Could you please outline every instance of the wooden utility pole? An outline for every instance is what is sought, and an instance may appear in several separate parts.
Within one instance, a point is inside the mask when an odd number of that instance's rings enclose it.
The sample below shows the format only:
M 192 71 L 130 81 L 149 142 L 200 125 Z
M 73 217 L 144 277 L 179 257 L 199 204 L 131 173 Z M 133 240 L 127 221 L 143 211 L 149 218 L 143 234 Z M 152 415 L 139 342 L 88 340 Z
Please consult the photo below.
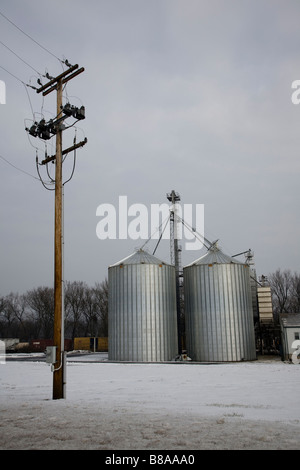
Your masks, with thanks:
M 63 273 L 62 238 L 63 234 L 62 221 L 63 202 L 62 197 L 62 131 L 59 125 L 56 136 L 56 153 L 55 184 L 55 227 L 54 244 L 55 248 L 54 263 L 54 328 L 53 341 L 56 348 L 56 365 L 53 372 L 53 399 L 64 398 L 64 379 L 63 374 L 64 368 L 64 338 L 62 337 L 63 321 Z M 57 118 L 60 118 L 62 113 L 62 79 L 57 80 Z
M 46 164 L 50 161 L 55 161 L 55 203 L 54 256 L 54 323 L 53 344 L 56 348 L 56 361 L 53 368 L 53 399 L 58 399 L 65 398 L 65 382 L 66 384 L 65 369 L 64 336 L 63 332 L 64 330 L 63 277 L 63 191 L 62 168 L 62 155 L 84 145 L 88 141 L 86 140 L 75 145 L 62 152 L 62 117 L 63 113 L 62 98 L 62 90 L 65 83 L 85 70 L 82 68 L 78 69 L 78 65 L 74 65 L 67 70 L 38 89 L 37 93 L 43 92 L 44 96 L 55 90 L 57 91 L 56 155 L 45 159 L 41 164 Z

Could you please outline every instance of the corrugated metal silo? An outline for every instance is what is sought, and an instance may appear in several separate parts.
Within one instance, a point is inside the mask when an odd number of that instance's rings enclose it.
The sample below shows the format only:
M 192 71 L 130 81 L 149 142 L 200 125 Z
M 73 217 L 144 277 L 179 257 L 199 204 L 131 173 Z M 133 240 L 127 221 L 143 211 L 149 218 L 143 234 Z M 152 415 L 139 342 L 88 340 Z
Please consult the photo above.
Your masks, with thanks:
M 241 263 L 223 253 L 217 246 L 213 245 L 205 255 L 184 268 L 184 289 L 186 324 L 186 332 L 187 352 L 192 360 L 204 362 L 221 362 L 251 360 L 256 359 L 256 354 L 253 315 L 250 280 L 249 266 Z
M 178 354 L 177 333 L 176 298 L 175 267 L 167 264 L 142 250 L 139 250 L 123 260 L 109 267 L 108 271 L 109 293 L 109 360 L 126 361 L 156 362 L 172 360 Z

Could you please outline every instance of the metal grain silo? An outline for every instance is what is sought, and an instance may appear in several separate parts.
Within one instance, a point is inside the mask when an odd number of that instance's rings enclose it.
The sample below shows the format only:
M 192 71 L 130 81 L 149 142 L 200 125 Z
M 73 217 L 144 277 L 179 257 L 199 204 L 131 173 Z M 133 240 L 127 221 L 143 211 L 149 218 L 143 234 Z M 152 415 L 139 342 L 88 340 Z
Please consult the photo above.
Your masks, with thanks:
M 193 361 L 220 362 L 250 360 L 256 359 L 256 354 L 249 267 L 224 254 L 217 246 L 213 245 L 204 256 L 184 268 L 184 289 L 186 324 L 186 332 L 187 352 Z
M 178 354 L 177 333 L 176 298 L 175 267 L 167 264 L 142 250 L 139 250 L 123 260 L 109 267 L 108 271 L 109 293 L 109 360 L 151 362 L 170 361 Z

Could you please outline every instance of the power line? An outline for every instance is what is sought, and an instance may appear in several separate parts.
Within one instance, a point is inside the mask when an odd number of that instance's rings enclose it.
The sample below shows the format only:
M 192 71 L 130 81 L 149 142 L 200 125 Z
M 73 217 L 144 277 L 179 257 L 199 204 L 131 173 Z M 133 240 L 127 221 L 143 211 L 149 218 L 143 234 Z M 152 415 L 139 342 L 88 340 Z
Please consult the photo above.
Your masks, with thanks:
M 27 84 L 22 80 L 11 72 L 1 65 L 0 64 L 0 68 L 1 68 L 14 78 L 24 85 L 26 87 L 33 88 L 31 89 L 37 90 L 37 88 L 29 84 Z
M 31 65 L 23 59 L 16 53 L 0 40 L 0 43 L 6 48 L 20 60 L 24 63 L 39 75 L 41 76 L 43 75 L 39 72 Z
M 16 169 L 17 170 L 39 181 L 39 178 L 38 178 L 22 169 L 16 166 L 9 161 L 1 155 L 0 154 L 0 158 L 9 165 Z
M 23 81 L 15 75 L 9 71 L 4 67 L 1 64 L 0 66 L 1 68 L 9 74 L 20 82 L 24 85 L 27 86 L 31 86 L 29 85 L 28 85 Z
M 25 83 L 25 82 L 15 75 L 9 71 L 4 67 L 1 64 L 0 66 L 1 68 L 14 78 L 20 82 L 24 86 L 29 102 L 33 116 L 34 118 L 34 113 L 31 101 L 27 88 L 28 87 L 32 88 L 36 90 L 36 87 L 33 86 Z
M 59 61 L 63 63 L 64 62 L 60 59 L 48 49 L 42 45 L 28 34 L 25 32 L 12 21 L 7 17 L 0 11 L 0 15 L 4 18 L 16 28 L 26 36 L 30 39 L 41 48 L 57 59 Z

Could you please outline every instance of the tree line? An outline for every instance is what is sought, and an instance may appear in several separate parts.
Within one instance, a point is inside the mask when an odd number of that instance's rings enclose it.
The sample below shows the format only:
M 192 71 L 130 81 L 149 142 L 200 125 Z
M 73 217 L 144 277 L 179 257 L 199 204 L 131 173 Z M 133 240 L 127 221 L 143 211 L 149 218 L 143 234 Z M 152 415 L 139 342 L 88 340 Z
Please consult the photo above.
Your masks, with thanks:
M 12 293 L 0 298 L 0 338 L 18 338 L 22 341 L 27 342 L 33 339 L 53 339 L 54 308 L 54 289 L 49 287 L 39 287 L 28 291 L 24 294 Z M 94 287 L 89 287 L 86 283 L 81 281 L 65 282 L 64 294 L 65 320 L 64 324 L 65 332 L 65 338 L 73 339 L 76 337 L 84 337 L 89 336 L 104 337 L 108 337 L 108 284 L 107 279 L 101 283 L 96 283 Z
M 54 289 L 47 287 L 39 287 L 28 291 L 24 294 L 12 293 L 0 298 L 0 338 L 17 338 L 26 342 L 37 338 L 49 339 L 53 338 L 54 306 Z M 89 287 L 86 283 L 81 281 L 65 282 L 64 298 L 65 312 L 65 338 L 72 339 L 85 336 L 108 337 L 108 282 L 106 278 L 102 283 L 96 283 L 94 287 Z M 268 282 L 271 287 L 274 317 L 277 322 L 280 313 L 300 313 L 300 274 L 285 270 L 277 269 L 274 273 L 267 275 Z

